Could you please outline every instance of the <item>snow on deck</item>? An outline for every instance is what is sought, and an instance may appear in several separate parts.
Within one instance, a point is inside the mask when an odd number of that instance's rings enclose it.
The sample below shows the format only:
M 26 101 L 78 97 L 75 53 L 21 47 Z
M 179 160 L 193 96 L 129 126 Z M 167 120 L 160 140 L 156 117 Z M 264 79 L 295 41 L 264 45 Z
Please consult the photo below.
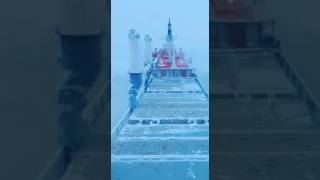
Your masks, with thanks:
M 140 100 L 138 105 L 129 118 L 127 124 L 123 127 L 112 146 L 112 179 L 117 179 L 126 180 L 137 179 L 141 180 L 146 179 L 160 180 L 164 179 L 168 180 L 181 179 L 208 179 L 209 155 L 208 156 L 209 144 L 209 117 L 208 100 L 202 89 L 194 78 L 186 78 L 176 77 L 174 78 L 157 78 L 153 79 L 149 87 Z
M 214 138 L 212 145 L 214 152 L 214 167 L 213 172 L 215 179 L 219 180 L 258 179 L 264 180 L 265 179 L 319 179 L 320 175 L 319 168 L 309 168 L 312 167 L 319 167 L 319 157 L 320 146 L 318 142 L 320 135 L 319 124 L 308 107 L 310 103 L 305 98 L 297 86 L 299 83 L 296 78 L 292 78 L 294 75 L 285 68 L 282 60 L 276 54 L 269 52 L 255 51 L 245 52 L 228 52 L 216 51 L 210 59 L 214 59 L 212 64 L 211 79 L 214 84 L 213 88 L 210 88 L 212 100 L 209 104 L 214 108 L 214 112 L 210 116 L 215 119 L 212 131 Z

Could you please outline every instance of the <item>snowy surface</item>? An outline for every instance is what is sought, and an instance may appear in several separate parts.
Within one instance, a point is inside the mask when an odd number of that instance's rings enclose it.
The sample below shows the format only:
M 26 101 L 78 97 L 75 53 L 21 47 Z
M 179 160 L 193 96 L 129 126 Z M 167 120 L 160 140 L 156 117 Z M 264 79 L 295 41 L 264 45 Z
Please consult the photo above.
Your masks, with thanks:
M 112 88 L 111 96 L 112 94 L 112 108 L 111 106 L 112 111 L 111 115 L 112 119 L 112 127 L 118 121 L 128 108 L 128 95 L 129 79 L 128 75 L 125 71 L 121 71 L 119 72 L 123 74 L 117 74 L 115 73 L 112 80 L 112 85 L 111 90 Z M 199 72 L 199 73 L 198 77 L 202 84 L 208 89 L 209 81 L 208 83 L 209 74 L 206 72 Z M 193 99 L 189 97 L 189 102 L 199 102 L 201 98 L 197 99 Z M 178 101 L 182 98 L 178 98 L 176 94 L 175 97 L 171 97 L 171 100 Z M 165 99 L 157 97 L 153 97 L 156 98 L 156 102 L 163 101 Z M 206 99 L 201 95 L 193 94 L 194 97 L 198 96 L 202 96 L 202 97 L 202 101 L 206 101 Z M 144 97 L 148 101 L 147 97 L 151 97 L 155 95 L 149 94 Z M 167 94 L 168 97 L 171 94 Z M 184 96 L 182 93 L 180 96 Z
M 155 93 L 148 89 L 141 98 L 137 106 L 122 129 L 112 145 L 112 178 L 127 179 L 208 179 L 208 175 L 209 157 L 208 153 L 209 147 L 209 127 L 208 122 L 209 118 L 209 102 L 196 80 L 193 78 L 174 77 L 176 78 L 156 78 L 151 81 L 150 89 L 157 89 L 162 91 Z M 125 177 L 122 172 L 126 172 Z
M 159 125 L 152 124 L 147 126 L 127 124 L 122 130 L 113 146 L 112 179 L 130 180 L 135 179 L 167 179 L 208 179 L 208 123 L 196 124 L 196 119 L 208 119 L 208 102 L 203 94 L 196 92 L 191 94 L 175 93 L 164 94 L 160 97 L 152 93 L 144 95 L 143 99 L 131 117 L 141 119 L 147 118 L 157 120 L 174 118 L 180 120 L 184 118 L 195 119 L 193 124 L 184 124 L 179 127 L 175 124 Z M 152 37 L 152 44 L 158 48 L 162 47 L 167 30 L 168 17 L 171 21 L 176 47 L 185 50 L 187 58 L 192 58 L 194 68 L 198 70 L 198 76 L 203 85 L 208 88 L 209 66 L 209 35 L 208 30 L 209 12 L 207 6 L 207 1 L 198 2 L 194 1 L 187 2 L 182 0 L 173 1 L 169 0 L 158 1 L 140 0 L 136 1 L 120 0 L 113 0 L 112 5 L 112 66 L 112 116 L 112 126 L 116 124 L 128 107 L 128 71 L 129 47 L 127 34 L 129 29 L 134 28 L 140 33 L 141 37 L 148 34 Z M 149 88 L 156 91 L 162 90 L 171 91 L 181 90 L 197 91 L 201 89 L 192 83 L 179 82 L 174 85 L 160 82 Z M 139 52 L 142 59 L 144 54 L 143 43 L 142 41 Z M 164 9 L 166 13 L 162 14 Z

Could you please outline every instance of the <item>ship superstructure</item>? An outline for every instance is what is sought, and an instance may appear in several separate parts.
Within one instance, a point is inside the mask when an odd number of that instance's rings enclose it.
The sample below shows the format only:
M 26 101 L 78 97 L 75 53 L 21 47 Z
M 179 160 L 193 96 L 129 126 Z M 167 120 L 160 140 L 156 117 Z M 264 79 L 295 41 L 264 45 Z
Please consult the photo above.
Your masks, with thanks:
M 176 68 L 178 69 L 187 68 L 191 67 L 191 61 L 186 59 L 185 56 L 185 52 L 183 52 L 181 47 L 178 51 L 174 45 L 174 39 L 172 33 L 172 26 L 170 21 L 169 19 L 168 28 L 168 32 L 166 36 L 166 43 L 163 44 L 163 47 L 158 50 L 156 48 L 153 54 L 153 58 L 157 59 L 157 67 L 160 68 L 168 68 L 172 69 Z

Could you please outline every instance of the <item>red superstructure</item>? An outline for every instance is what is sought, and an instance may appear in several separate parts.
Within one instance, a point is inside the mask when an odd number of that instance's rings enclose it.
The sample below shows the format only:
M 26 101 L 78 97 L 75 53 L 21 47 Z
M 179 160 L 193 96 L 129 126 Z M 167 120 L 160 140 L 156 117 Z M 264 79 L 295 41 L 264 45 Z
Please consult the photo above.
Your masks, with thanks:
M 188 64 L 185 60 L 184 58 L 184 54 L 181 50 L 180 48 L 180 51 L 175 53 L 175 61 L 177 68 L 188 68 Z
M 252 19 L 253 15 L 248 3 L 246 4 L 245 2 L 247 1 L 243 0 L 210 0 L 211 4 L 211 5 L 213 8 L 214 15 L 213 19 L 218 21 L 231 20 L 247 20 Z
M 167 49 L 160 49 L 158 53 L 158 57 L 157 66 L 160 68 L 170 68 L 172 64 L 172 60 L 170 59 L 172 59 L 168 51 L 170 50 Z
M 163 48 L 158 50 L 156 48 L 155 51 L 152 55 L 153 55 L 153 58 L 157 59 L 157 63 L 156 63 L 158 68 L 172 68 L 176 69 L 183 68 L 188 68 L 189 66 L 189 64 L 185 61 L 185 57 L 184 53 L 180 47 L 180 50 L 178 51 L 176 50 L 173 44 L 173 39 L 172 35 L 171 26 L 170 20 L 169 19 L 168 29 L 168 33 L 166 38 L 167 42 L 165 43 Z

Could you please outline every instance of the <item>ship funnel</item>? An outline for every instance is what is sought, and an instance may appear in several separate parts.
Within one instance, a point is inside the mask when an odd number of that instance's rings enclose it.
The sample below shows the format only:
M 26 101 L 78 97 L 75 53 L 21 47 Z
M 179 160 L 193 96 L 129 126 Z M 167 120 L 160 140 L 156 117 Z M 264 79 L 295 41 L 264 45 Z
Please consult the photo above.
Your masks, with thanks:
M 147 64 L 151 63 L 152 57 L 152 46 L 151 48 L 152 38 L 148 35 L 146 35 L 144 39 L 145 43 L 145 49 L 144 54 L 145 52 L 145 58 L 144 63 Z
M 143 61 L 141 56 L 140 58 L 139 49 L 139 42 L 140 38 L 138 33 L 134 29 L 130 29 L 132 30 L 129 30 L 129 41 L 130 49 L 129 66 L 129 73 L 142 73 L 143 71 Z

